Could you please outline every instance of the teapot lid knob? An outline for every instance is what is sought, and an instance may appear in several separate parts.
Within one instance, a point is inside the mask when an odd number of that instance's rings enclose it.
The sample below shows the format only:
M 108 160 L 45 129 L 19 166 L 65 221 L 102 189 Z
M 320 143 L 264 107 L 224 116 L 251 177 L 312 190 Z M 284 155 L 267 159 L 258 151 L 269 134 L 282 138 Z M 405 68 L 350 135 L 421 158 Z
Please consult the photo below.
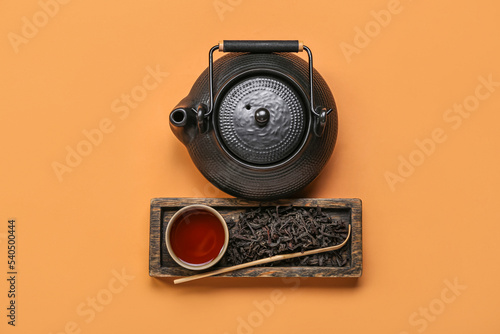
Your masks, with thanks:
M 258 125 L 261 126 L 265 126 L 268 122 L 270 117 L 270 113 L 267 109 L 263 108 L 260 108 L 255 111 L 255 119 Z

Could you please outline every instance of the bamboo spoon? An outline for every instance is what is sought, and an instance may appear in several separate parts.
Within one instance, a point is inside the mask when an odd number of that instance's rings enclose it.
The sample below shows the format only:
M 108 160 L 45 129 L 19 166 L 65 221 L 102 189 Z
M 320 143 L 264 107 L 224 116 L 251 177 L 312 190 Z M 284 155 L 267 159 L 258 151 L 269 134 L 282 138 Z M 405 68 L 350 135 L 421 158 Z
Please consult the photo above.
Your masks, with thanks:
M 336 250 L 342 248 L 346 244 L 350 237 L 351 233 L 351 224 L 348 227 L 348 234 L 345 240 L 340 244 L 332 246 L 311 250 L 289 254 L 277 255 L 266 258 L 253 261 L 229 267 L 222 268 L 209 272 L 202 273 L 195 275 L 185 277 L 174 280 L 174 284 L 178 284 L 194 280 L 212 276 L 237 270 L 258 265 L 287 259 L 316 254 Z

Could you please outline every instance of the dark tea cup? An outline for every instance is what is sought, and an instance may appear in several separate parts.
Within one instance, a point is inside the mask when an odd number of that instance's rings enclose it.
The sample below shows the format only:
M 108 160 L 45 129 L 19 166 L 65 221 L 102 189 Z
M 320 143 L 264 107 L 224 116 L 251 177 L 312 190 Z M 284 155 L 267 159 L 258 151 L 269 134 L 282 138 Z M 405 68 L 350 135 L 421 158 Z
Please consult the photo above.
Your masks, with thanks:
M 226 251 L 229 239 L 229 233 L 226 222 L 219 212 L 209 206 L 196 204 L 184 207 L 174 214 L 167 225 L 165 237 L 167 249 L 170 255 L 176 263 L 185 268 L 193 270 L 201 270 L 206 269 L 216 264 L 222 257 Z

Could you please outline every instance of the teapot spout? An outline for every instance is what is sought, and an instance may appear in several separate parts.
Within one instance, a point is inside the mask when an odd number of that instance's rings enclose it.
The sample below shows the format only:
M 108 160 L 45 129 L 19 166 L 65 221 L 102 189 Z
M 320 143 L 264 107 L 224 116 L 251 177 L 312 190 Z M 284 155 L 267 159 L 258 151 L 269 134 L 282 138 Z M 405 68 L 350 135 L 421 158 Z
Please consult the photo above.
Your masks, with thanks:
M 185 145 L 189 144 L 193 140 L 197 133 L 197 125 L 196 114 L 191 108 L 187 107 L 181 107 L 177 106 L 170 114 L 169 120 L 170 122 L 170 127 L 175 136 Z

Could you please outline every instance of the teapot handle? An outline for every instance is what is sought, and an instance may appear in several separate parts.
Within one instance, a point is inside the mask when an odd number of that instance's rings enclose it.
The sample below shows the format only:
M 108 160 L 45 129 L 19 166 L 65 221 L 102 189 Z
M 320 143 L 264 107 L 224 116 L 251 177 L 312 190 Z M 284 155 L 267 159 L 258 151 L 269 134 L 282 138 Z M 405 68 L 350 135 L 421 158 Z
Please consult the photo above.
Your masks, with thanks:
M 296 40 L 227 40 L 219 42 L 219 51 L 224 52 L 248 52 L 259 53 L 282 52 L 299 52 L 303 51 L 303 42 Z
M 327 109 L 321 106 L 314 107 L 313 86 L 313 62 L 312 51 L 300 41 L 296 40 L 223 40 L 209 50 L 209 88 L 210 92 L 209 96 L 210 100 L 208 110 L 204 115 L 205 119 L 209 117 L 213 110 L 214 106 L 213 77 L 213 54 L 217 49 L 221 52 L 247 52 L 260 53 L 283 52 L 301 52 L 305 49 L 308 54 L 309 66 L 309 81 L 310 111 L 316 119 L 319 129 L 315 132 L 317 135 L 322 132 L 326 122 L 326 116 L 332 112 L 333 108 Z

